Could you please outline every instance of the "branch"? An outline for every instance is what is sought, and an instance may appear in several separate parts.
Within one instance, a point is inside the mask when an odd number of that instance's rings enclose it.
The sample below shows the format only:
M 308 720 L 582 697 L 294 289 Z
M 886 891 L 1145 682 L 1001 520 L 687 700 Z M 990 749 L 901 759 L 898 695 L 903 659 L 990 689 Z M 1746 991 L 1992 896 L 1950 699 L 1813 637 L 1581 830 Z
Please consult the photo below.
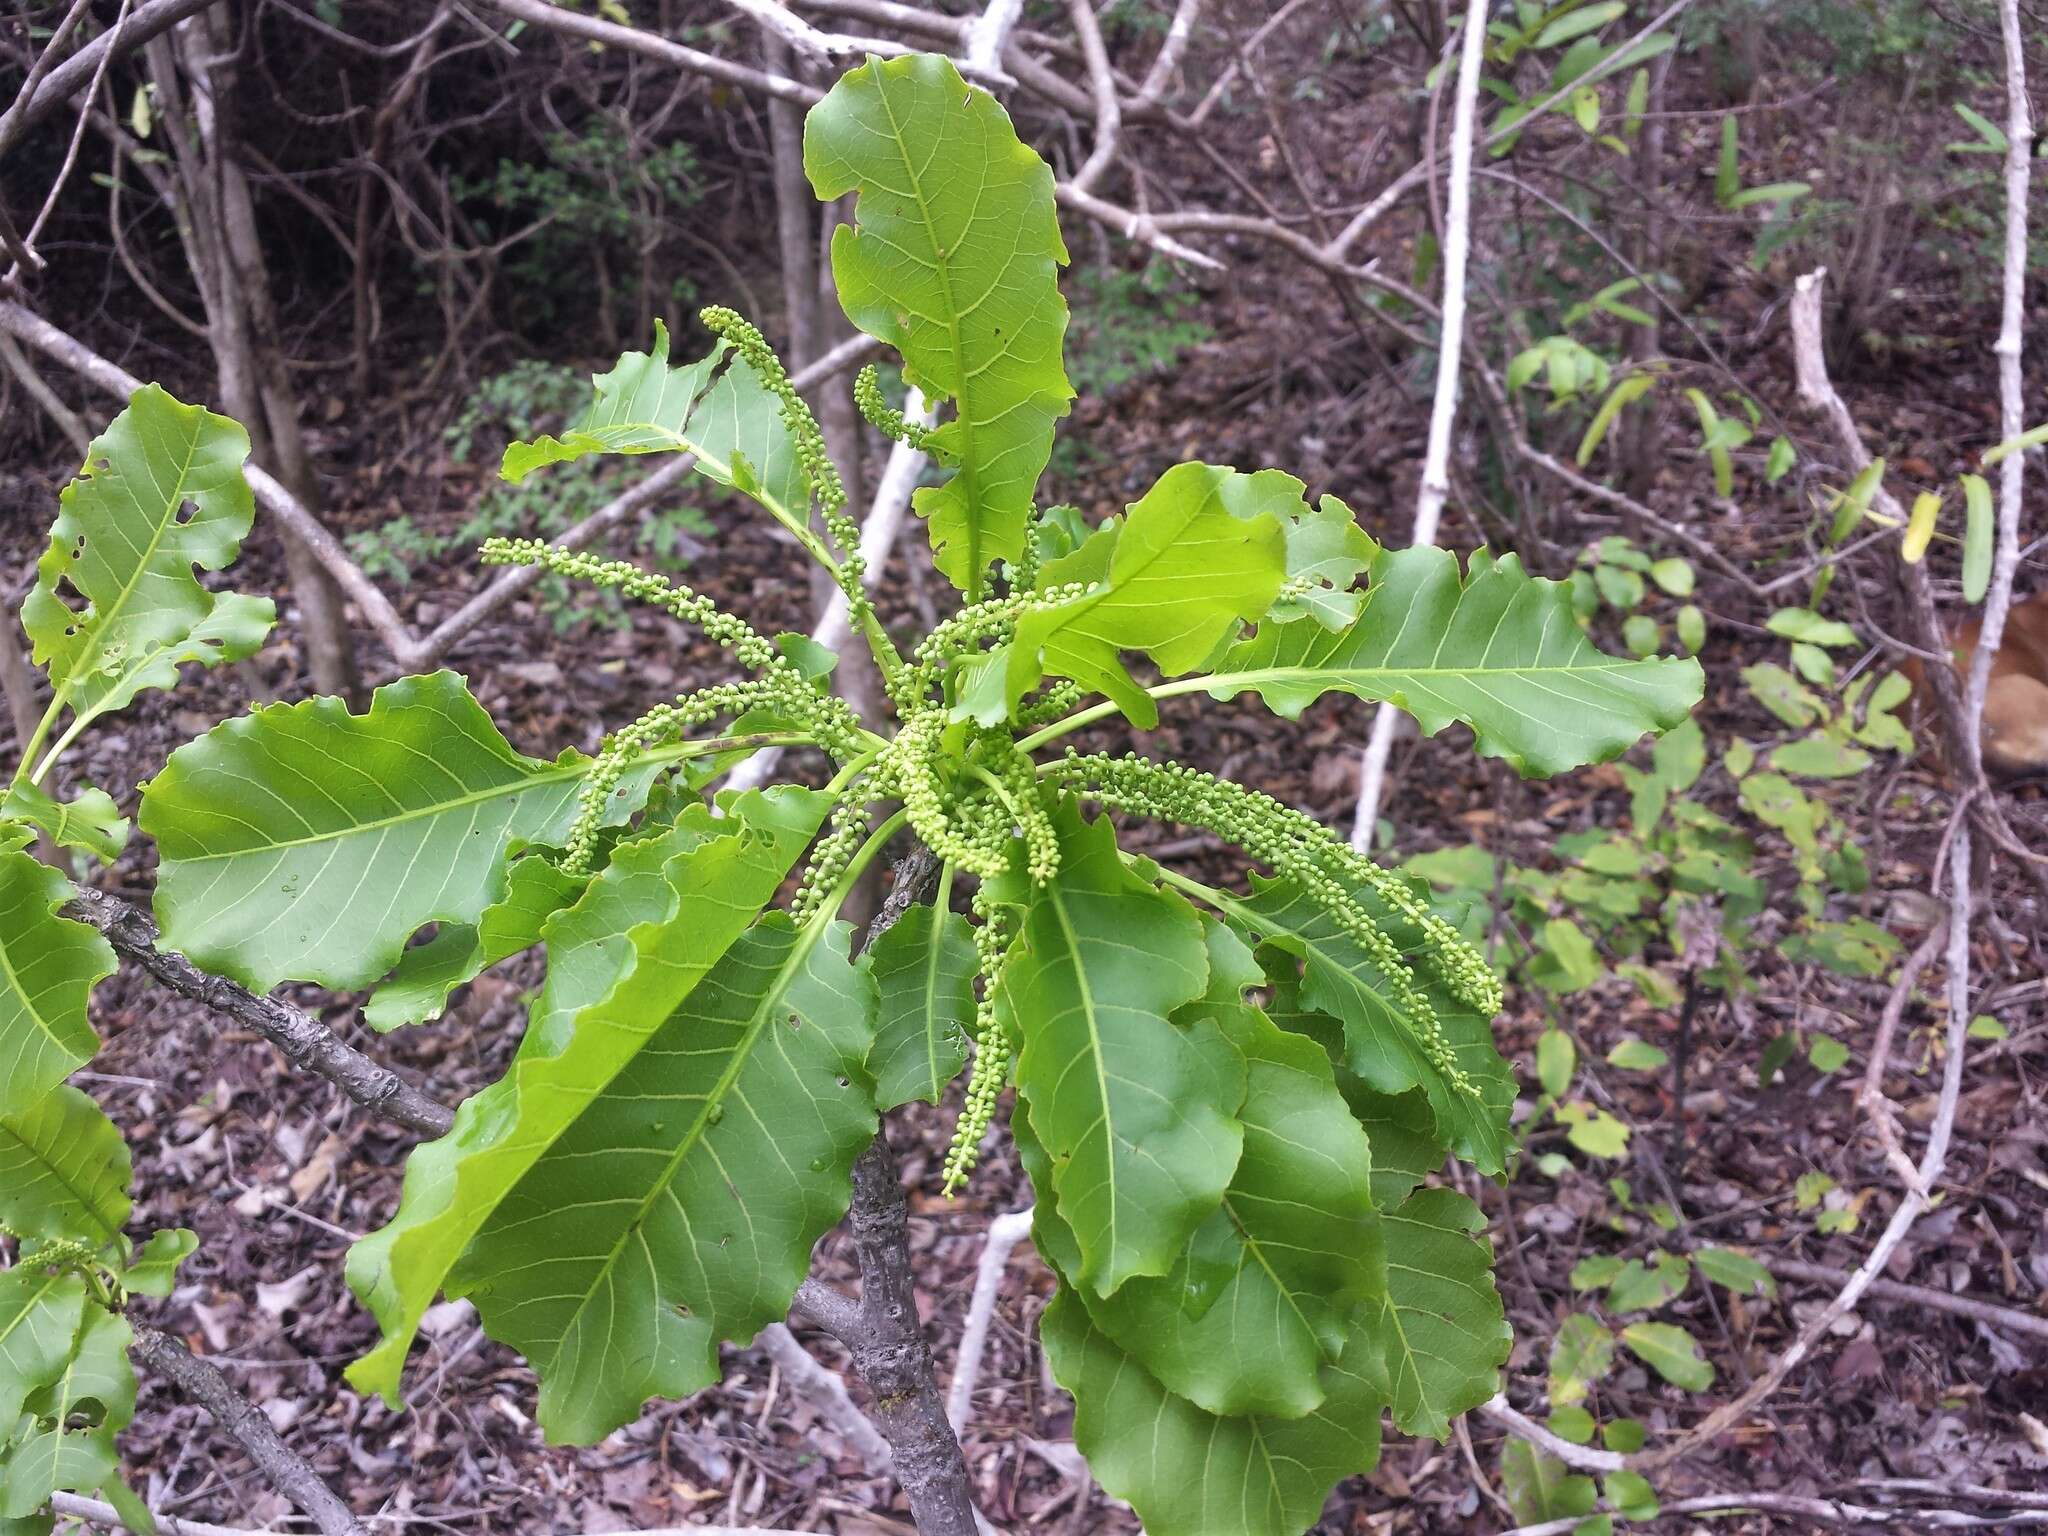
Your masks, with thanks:
M 1088 158 L 1070 182 L 1074 189 L 1084 191 L 1098 181 L 1114 157 L 1121 131 L 1121 118 L 1115 83 L 1091 0 L 1069 0 L 1068 9 L 1080 41 L 1095 108 L 1094 143 Z
M 1015 1247 L 1031 1234 L 1034 1207 L 1027 1207 L 995 1218 L 989 1224 L 956 1356 L 954 1371 L 947 1398 L 947 1411 L 956 1433 L 963 1429 L 972 1412 L 973 1400 L 995 1305 L 1000 1293 L 1004 1270 Z
M 85 88 L 107 59 L 140 47 L 180 21 L 207 8 L 216 0 L 151 0 L 130 12 L 118 33 L 104 34 L 49 71 L 37 86 L 34 74 L 0 120 L 0 159 L 4 157 L 31 128 Z
M 236 1441 L 267 1480 L 309 1518 L 324 1536 L 368 1536 L 367 1529 L 328 1487 L 310 1465 L 282 1441 L 265 1416 L 212 1365 L 192 1355 L 181 1343 L 153 1328 L 135 1324 L 131 1354 L 169 1380 L 208 1412 L 220 1427 Z
M 1957 1511 L 1857 1505 L 1835 1499 L 1772 1493 L 1713 1494 L 1661 1503 L 1663 1515 L 1754 1511 L 1799 1517 L 1803 1520 L 1850 1526 L 1871 1525 L 1894 1527 L 1910 1522 L 1919 1530 L 1973 1530 L 2048 1525 L 2048 1513 L 1973 1515 Z M 1569 1536 L 1585 1523 L 1585 1517 L 1573 1516 L 1515 1527 L 1504 1536 Z
M 202 972 L 181 954 L 157 948 L 158 929 L 148 916 L 116 897 L 81 887 L 64 909 L 67 915 L 90 924 L 119 952 L 168 988 L 264 1035 L 295 1066 L 329 1080 L 359 1106 L 427 1137 L 439 1137 L 453 1128 L 454 1114 L 391 1070 L 377 1064 L 337 1038 L 325 1024 L 286 1002 L 254 993 L 232 981 Z
M 813 1357 L 783 1323 L 775 1323 L 764 1329 L 754 1342 L 769 1355 L 791 1386 L 817 1408 L 827 1423 L 853 1448 L 870 1470 L 880 1476 L 893 1473 L 893 1452 L 873 1422 L 852 1400 L 843 1378 Z
M 1462 355 L 1470 236 L 1471 177 L 1479 79 L 1483 63 L 1488 0 L 1471 0 L 1464 25 L 1454 103 L 1450 150 L 1449 199 L 1444 246 L 1444 289 L 1435 391 L 1411 541 L 1412 546 L 1434 545 L 1447 496 L 1451 437 L 1456 414 Z M 1390 702 L 1380 703 L 1362 760 L 1351 844 L 1361 853 L 1370 851 L 1395 727 L 1400 713 Z

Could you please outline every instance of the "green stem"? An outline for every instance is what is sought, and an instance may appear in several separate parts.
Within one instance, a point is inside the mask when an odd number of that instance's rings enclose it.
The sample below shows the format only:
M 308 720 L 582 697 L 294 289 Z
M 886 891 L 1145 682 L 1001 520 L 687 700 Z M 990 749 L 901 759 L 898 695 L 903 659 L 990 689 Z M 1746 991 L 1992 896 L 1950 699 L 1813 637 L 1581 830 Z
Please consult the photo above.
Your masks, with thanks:
M 1109 701 L 1103 701 L 1056 721 L 1018 742 L 1017 749 L 1026 753 L 1118 711 L 1118 705 Z M 1177 679 L 1148 687 L 1144 691 L 1150 698 L 1161 699 L 1205 690 L 1255 674 L 1218 675 L 1205 674 L 1199 676 Z

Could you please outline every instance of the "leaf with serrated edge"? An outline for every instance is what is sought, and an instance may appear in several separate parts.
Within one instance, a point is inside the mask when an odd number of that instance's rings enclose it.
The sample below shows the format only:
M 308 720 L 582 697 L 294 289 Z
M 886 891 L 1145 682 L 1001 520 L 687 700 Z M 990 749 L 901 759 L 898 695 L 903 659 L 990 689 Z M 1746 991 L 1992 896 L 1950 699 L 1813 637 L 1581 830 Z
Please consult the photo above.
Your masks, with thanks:
M 87 1002 L 96 983 L 116 968 L 112 947 L 93 928 L 55 915 L 74 892 L 62 875 L 20 848 L 0 850 L 0 1119 L 29 1109 L 97 1052 L 98 1041 L 88 1019 Z
M 1170 1392 L 1092 1324 L 1078 1292 L 1063 1286 L 1041 1318 L 1041 1336 L 1054 1377 L 1075 1397 L 1074 1441 L 1105 1491 L 1133 1505 L 1149 1536 L 1299 1536 L 1315 1521 L 1334 1486 L 1345 1477 L 1370 1471 L 1378 1461 L 1383 1397 L 1370 1371 L 1351 1366 L 1350 1352 L 1325 1370 L 1326 1396 L 1321 1407 L 1298 1419 L 1214 1416 Z
M 995 561 L 1019 559 L 1036 484 L 1050 457 L 1055 422 L 1068 412 L 1073 393 L 1061 360 L 1068 311 L 1058 289 L 1058 267 L 1068 260 L 1055 213 L 1053 177 L 1043 160 L 1019 140 L 1005 112 L 989 94 L 964 82 L 949 59 L 928 55 L 870 62 L 843 75 L 805 120 L 804 164 L 814 190 L 823 202 L 857 191 L 854 221 L 834 231 L 831 266 L 841 304 L 857 328 L 897 348 L 906 380 L 935 405 L 952 400 L 958 409 L 933 434 L 934 448 L 955 470 L 939 484 L 917 489 L 912 505 L 928 521 L 937 566 L 957 587 L 981 596 L 983 571 Z
M 144 792 L 140 822 L 162 854 L 154 906 L 167 943 L 203 967 L 264 992 L 286 980 L 312 981 L 338 990 L 368 986 L 392 971 L 411 936 L 427 922 L 473 923 L 506 889 L 505 853 L 519 841 L 549 841 L 568 829 L 593 760 L 569 750 L 551 764 L 514 751 L 456 673 L 440 672 L 380 687 L 362 716 L 332 698 L 263 706 L 178 749 Z M 623 815 L 645 794 L 651 767 L 622 778 L 613 809 Z
M 817 922 L 799 930 L 773 913 L 737 941 L 500 1204 L 449 1277 L 448 1290 L 475 1300 L 487 1332 L 524 1353 L 541 1377 L 539 1420 L 551 1439 L 589 1445 L 637 1416 L 648 1398 L 685 1396 L 718 1380 L 718 1343 L 743 1342 L 786 1314 L 817 1240 L 845 1213 L 853 1161 L 872 1140 L 878 1119 L 861 1065 L 872 1039 L 873 983 L 847 961 L 848 927 Z M 699 920 L 687 902 L 675 922 Z
M 1545 776 L 1616 757 L 1645 734 L 1675 725 L 1702 696 L 1704 674 L 1691 658 L 1618 659 L 1598 652 L 1574 620 L 1568 584 L 1526 576 L 1516 556 L 1472 555 L 1462 582 L 1455 555 L 1435 548 L 1413 548 L 1380 555 L 1358 620 L 1341 634 L 1307 624 L 1268 625 L 1224 654 L 1206 685 L 1217 698 L 1255 690 L 1270 708 L 1290 719 L 1327 691 L 1390 702 L 1411 714 L 1429 735 L 1456 721 L 1473 727 L 1477 752 L 1503 758 L 1525 776 Z
M 926 904 L 913 905 L 861 956 L 860 965 L 872 975 L 878 991 L 876 1030 L 868 1065 L 874 1079 L 877 1108 L 886 1110 L 915 1099 L 937 1104 L 965 1061 L 967 1032 L 975 1011 L 973 979 L 979 964 L 971 930 L 964 916 Z
M 270 600 L 206 590 L 194 570 L 220 571 L 234 559 L 253 519 L 253 498 L 241 468 L 250 451 L 247 435 L 234 421 L 179 402 L 153 383 L 136 392 L 103 434 L 90 443 L 83 472 L 62 492 L 60 511 L 21 614 L 38 664 L 47 667 L 56 707 L 67 707 L 82 718 L 123 707 L 145 688 L 174 686 L 179 664 L 190 661 L 213 665 L 255 653 L 275 619 Z
M 1512 1348 L 1512 1334 L 1492 1278 L 1490 1245 L 1480 1236 L 1486 1220 L 1473 1202 L 1448 1189 L 1425 1188 L 1410 1197 L 1399 1209 L 1382 1214 L 1389 1292 L 1370 1324 L 1389 1369 L 1391 1408 L 1396 1425 L 1408 1433 L 1445 1439 L 1451 1419 L 1489 1400 L 1499 1388 L 1498 1370 Z
M 1242 1129 L 1234 1117 L 1246 1089 L 1244 1060 L 1219 1033 L 1202 1036 L 1169 1022 L 1172 1012 L 1205 992 L 1209 963 L 1198 915 L 1180 897 L 1150 885 L 1123 867 L 1107 817 L 1089 823 L 1068 803 L 1054 814 L 1062 858 L 1055 878 L 1035 889 L 999 986 L 999 1001 L 1020 1046 L 1017 1085 L 1034 1133 L 1052 1158 L 1051 1188 L 1060 1214 L 1076 1233 L 1082 1257 L 1074 1278 L 1105 1297 L 1134 1276 L 1166 1274 L 1190 1235 L 1219 1205 L 1241 1152 Z
M 1088 582 L 1092 590 L 1058 604 L 1031 608 L 1019 619 L 1008 655 L 1007 699 L 1011 709 L 1046 675 L 1071 677 L 1091 691 L 1108 695 L 1142 728 L 1157 724 L 1157 705 L 1126 674 L 1119 653 L 1134 650 L 1147 655 L 1165 676 L 1181 675 L 1202 664 L 1241 622 L 1264 615 L 1287 576 L 1286 516 L 1303 512 L 1301 481 L 1273 469 L 1250 474 L 1219 466 L 1186 462 L 1169 469 L 1120 521 L 1103 525 L 1082 547 L 1042 568 L 1041 588 Z
M 0 1227 L 25 1238 L 74 1240 L 102 1250 L 117 1241 L 130 1212 L 131 1155 L 119 1131 L 89 1096 L 64 1084 L 16 1114 L 0 1119 Z
M 88 784 L 80 786 L 70 800 L 59 800 L 38 785 L 23 777 L 10 784 L 0 802 L 0 820 L 15 819 L 35 827 L 59 847 L 79 849 L 109 864 L 119 855 L 129 838 L 130 824 L 107 793 Z
M 1353 585 L 1380 553 L 1380 545 L 1358 525 L 1352 509 L 1334 495 L 1321 496 L 1313 513 L 1297 512 L 1287 517 L 1286 548 L 1288 587 L 1306 583 L 1306 589 L 1283 597 L 1273 605 L 1268 618 L 1285 623 L 1303 616 L 1312 616 L 1327 629 L 1343 630 L 1356 620 L 1365 596 Z
M 782 786 L 727 798 L 723 820 L 701 805 L 687 808 L 668 834 L 626 844 L 579 900 L 550 919 L 545 930 L 549 968 L 517 1057 L 505 1076 L 463 1104 L 450 1135 L 416 1149 L 409 1160 L 400 1208 L 390 1223 L 352 1248 L 347 1268 L 350 1285 L 379 1318 L 384 1342 L 349 1369 L 350 1382 L 397 1405 L 400 1371 L 420 1319 L 460 1255 L 506 1195 L 625 1067 L 769 901 L 822 822 L 833 798 L 818 791 Z M 689 921 L 676 920 L 688 901 Z
M 1183 1009 L 1175 1021 L 1189 1028 L 1219 1028 L 1248 1060 L 1243 1154 L 1219 1208 L 1197 1230 L 1167 1276 L 1129 1280 L 1111 1297 L 1090 1301 L 1091 1318 L 1172 1392 L 1213 1414 L 1299 1418 L 1325 1401 L 1321 1368 L 1344 1350 L 1354 1304 L 1384 1291 L 1386 1277 L 1369 1185 L 1370 1148 L 1335 1085 L 1330 1064 L 1316 1042 L 1283 1032 L 1242 995 L 1262 979 L 1243 943 L 1218 923 L 1206 924 L 1212 959 L 1210 996 Z M 1047 1180 L 1047 1159 L 1028 1132 L 1018 1133 L 1019 1151 L 1036 1187 Z

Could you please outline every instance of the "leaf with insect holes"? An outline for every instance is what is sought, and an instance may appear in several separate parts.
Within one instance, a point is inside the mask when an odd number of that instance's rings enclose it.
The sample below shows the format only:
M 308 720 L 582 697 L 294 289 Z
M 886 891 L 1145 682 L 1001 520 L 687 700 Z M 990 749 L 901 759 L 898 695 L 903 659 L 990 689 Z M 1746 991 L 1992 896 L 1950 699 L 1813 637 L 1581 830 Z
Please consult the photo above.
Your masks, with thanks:
M 215 665 L 255 653 L 275 620 L 271 600 L 207 590 L 196 573 L 221 570 L 234 560 L 253 520 L 253 498 L 242 468 L 250 450 L 247 435 L 234 421 L 179 402 L 156 385 L 144 386 L 88 449 L 85 469 L 62 493 L 62 506 L 21 614 L 37 664 L 47 668 L 55 710 L 68 709 L 78 722 L 126 706 L 141 690 L 175 686 L 180 663 Z
M 1503 758 L 1525 776 L 1550 775 L 1617 756 L 1645 734 L 1675 725 L 1700 698 L 1704 679 L 1697 661 L 1673 658 L 1619 659 L 1598 652 L 1574 620 L 1567 584 L 1527 576 L 1516 557 L 1473 554 L 1462 580 L 1455 555 L 1435 548 L 1414 548 L 1380 555 L 1358 621 L 1340 634 L 1307 624 L 1267 625 L 1222 656 L 1209 687 L 1218 698 L 1252 689 L 1275 711 L 1291 719 L 1328 691 L 1391 702 L 1414 716 L 1427 735 L 1460 721 L 1473 729 L 1480 754 Z
M 907 381 L 935 405 L 953 401 L 956 413 L 933 432 L 933 443 L 953 470 L 940 483 L 916 490 L 912 505 L 928 521 L 936 564 L 954 585 L 979 598 L 988 566 L 1020 557 L 1036 484 L 1050 457 L 1055 422 L 1067 414 L 1074 393 L 1061 361 L 1068 312 L 1058 288 L 1058 268 L 1068 260 L 1055 213 L 1053 175 L 1039 155 L 1021 142 L 1002 107 L 986 92 L 965 83 L 949 59 L 928 55 L 871 61 L 842 75 L 805 120 L 804 167 L 818 198 L 826 201 L 857 192 L 853 221 L 834 230 L 831 267 L 841 304 L 856 327 L 898 349 Z

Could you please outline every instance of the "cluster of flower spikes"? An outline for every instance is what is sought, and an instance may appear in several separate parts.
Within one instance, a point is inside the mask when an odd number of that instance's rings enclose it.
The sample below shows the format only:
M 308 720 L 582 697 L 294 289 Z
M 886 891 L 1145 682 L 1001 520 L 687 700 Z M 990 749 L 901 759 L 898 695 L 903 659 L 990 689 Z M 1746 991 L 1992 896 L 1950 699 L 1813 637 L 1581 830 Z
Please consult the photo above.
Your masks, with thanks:
M 1462 1069 L 1430 1001 L 1417 984 L 1406 957 L 1353 894 L 1355 885 L 1365 884 L 1385 906 L 1422 930 L 1424 961 L 1453 997 L 1490 1019 L 1502 1006 L 1502 986 L 1484 959 L 1451 924 L 1429 910 L 1402 879 L 1365 859 L 1310 817 L 1266 796 L 1197 770 L 1136 756 L 1082 755 L 1071 749 L 1046 775 L 1047 782 L 1115 809 L 1205 828 L 1228 840 L 1299 887 L 1363 948 L 1394 991 L 1406 1019 L 1434 1066 L 1461 1092 L 1477 1097 L 1477 1088 Z
M 563 866 L 568 873 L 587 873 L 593 862 L 610 795 L 624 774 L 645 752 L 710 721 L 760 709 L 804 730 L 834 760 L 848 761 L 860 751 L 861 730 L 856 716 L 844 701 L 820 692 L 767 640 L 742 620 L 719 609 L 708 597 L 624 561 L 610 560 L 528 539 L 493 538 L 481 551 L 485 563 L 537 567 L 612 589 L 697 627 L 758 676 L 696 690 L 654 707 L 606 739 L 582 788 L 578 814 L 565 840 Z
M 934 430 L 909 420 L 901 411 L 889 406 L 882 394 L 877 367 L 872 363 L 863 367 L 856 376 L 853 393 L 856 406 L 864 418 L 891 440 L 903 443 L 944 463 L 950 463 L 950 456 L 934 442 Z

